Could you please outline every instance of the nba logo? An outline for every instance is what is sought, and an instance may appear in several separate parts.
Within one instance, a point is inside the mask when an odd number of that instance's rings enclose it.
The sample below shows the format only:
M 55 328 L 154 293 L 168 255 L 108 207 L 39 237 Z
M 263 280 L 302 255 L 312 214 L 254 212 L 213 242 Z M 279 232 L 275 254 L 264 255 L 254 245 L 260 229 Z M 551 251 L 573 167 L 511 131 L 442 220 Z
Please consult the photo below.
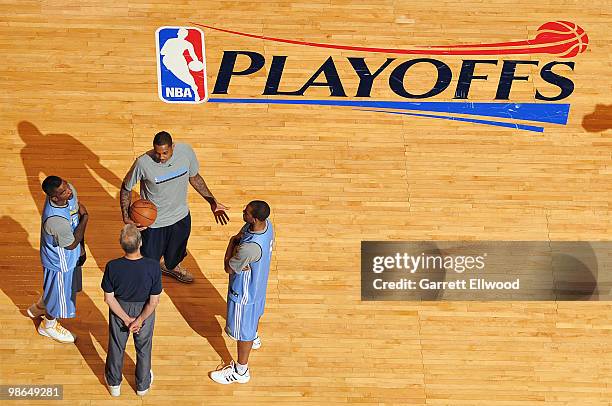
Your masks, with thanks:
M 158 73 L 158 93 L 161 100 L 168 103 L 203 103 L 208 99 L 207 86 L 204 41 L 204 33 L 197 28 L 185 27 L 159 27 L 156 32 L 157 65 Z

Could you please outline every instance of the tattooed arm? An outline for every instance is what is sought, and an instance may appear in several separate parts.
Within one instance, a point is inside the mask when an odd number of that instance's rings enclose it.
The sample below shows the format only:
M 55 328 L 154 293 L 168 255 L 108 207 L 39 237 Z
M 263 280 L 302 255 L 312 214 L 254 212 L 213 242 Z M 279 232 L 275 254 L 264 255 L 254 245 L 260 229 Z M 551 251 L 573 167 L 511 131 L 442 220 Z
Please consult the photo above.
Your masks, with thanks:
M 131 201 L 131 191 L 127 190 L 125 186 L 125 181 L 120 188 L 120 205 L 123 219 L 124 223 L 129 224 L 134 222 L 129 218 L 129 208 Z
M 222 204 L 217 201 L 203 179 L 198 172 L 197 174 L 189 178 L 189 182 L 193 187 L 210 205 L 213 213 L 215 217 L 216 222 L 225 225 L 229 220 L 229 218 L 225 211 L 230 208 Z
M 131 202 L 132 189 L 135 184 L 142 180 L 143 174 L 138 165 L 138 160 L 136 160 L 126 175 L 122 183 L 120 190 L 120 204 L 123 222 L 126 224 L 133 224 L 137 226 L 140 231 L 144 230 L 148 227 L 139 227 L 139 224 L 135 223 L 129 216 L 129 209 Z
M 194 176 L 189 178 L 189 182 L 193 187 L 204 199 L 208 201 L 212 207 L 216 202 L 216 200 L 209 189 L 204 180 L 199 173 Z

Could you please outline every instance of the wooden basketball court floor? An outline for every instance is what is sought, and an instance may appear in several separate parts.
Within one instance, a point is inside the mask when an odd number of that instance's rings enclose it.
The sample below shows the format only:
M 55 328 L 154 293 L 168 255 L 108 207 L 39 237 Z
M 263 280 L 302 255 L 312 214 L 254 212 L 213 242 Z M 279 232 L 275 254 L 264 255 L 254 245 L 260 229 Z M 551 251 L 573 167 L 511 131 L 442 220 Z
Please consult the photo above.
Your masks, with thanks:
M 610 209 L 612 186 L 610 110 L 612 4 L 608 1 L 497 1 L 441 2 L 312 0 L 291 2 L 168 1 L 88 2 L 4 0 L 0 1 L 1 115 L 2 138 L 0 228 L 0 384 L 63 384 L 64 400 L 48 404 L 190 404 L 535 405 L 611 405 L 612 394 L 612 305 L 608 302 L 366 302 L 360 300 L 360 241 L 365 240 L 609 240 L 612 232 Z M 273 37 L 350 45 L 396 47 L 515 41 L 531 38 L 542 23 L 558 20 L 572 21 L 584 28 L 590 39 L 588 50 L 573 58 L 575 91 L 566 101 L 572 105 L 567 125 L 550 125 L 541 133 L 416 117 L 379 114 L 338 107 L 219 104 L 166 104 L 158 99 L 154 32 L 159 26 L 202 24 Z M 121 255 L 117 241 L 120 225 L 118 194 L 121 180 L 134 158 L 149 148 L 154 132 L 167 129 L 178 142 L 190 142 L 200 159 L 201 173 L 219 200 L 231 206 L 229 226 L 216 225 L 206 203 L 191 189 L 189 199 L 193 221 L 187 264 L 198 280 L 189 287 L 165 278 L 155 333 L 153 363 L 156 376 L 152 391 L 141 399 L 134 394 L 134 347 L 129 343 L 122 398 L 112 400 L 103 383 L 108 313 L 99 284 L 106 261 Z M 92 218 L 86 236 L 89 260 L 84 270 L 84 291 L 77 300 L 78 317 L 65 325 L 79 335 L 76 345 L 60 345 L 40 336 L 25 311 L 41 291 L 42 280 L 38 252 L 42 179 L 50 173 L 65 177 L 75 185 Z M 245 385 L 217 386 L 206 374 L 235 353 L 235 345 L 222 335 L 227 279 L 221 264 L 227 240 L 241 225 L 241 209 L 252 198 L 269 201 L 277 235 L 269 286 L 267 308 L 260 329 L 264 346 L 251 356 L 252 381 Z M 328 56 L 333 56 L 347 92 L 354 94 L 358 79 L 344 58 L 364 53 L 295 46 L 205 29 L 209 92 L 213 87 L 223 50 L 251 50 L 266 56 L 266 67 L 250 77 L 232 79 L 230 94 L 260 98 L 272 55 L 289 55 L 282 86 L 295 89 L 302 85 Z M 512 98 L 533 101 L 534 89 L 544 86 L 532 67 L 529 80 L 513 83 Z M 474 81 L 469 98 L 478 101 L 493 101 L 497 81 Z M 372 90 L 372 99 L 399 100 L 385 84 L 389 74 Z M 306 98 L 330 98 L 328 88 L 309 88 Z M 450 88 L 432 100 L 452 101 L 456 70 Z M 415 92 L 426 90 L 430 79 L 414 80 L 411 85 Z M 443 61 L 459 67 L 462 56 L 442 56 Z M 379 65 L 387 55 L 370 55 L 367 60 Z M 415 69 L 414 77 L 428 77 L 432 71 Z M 518 56 L 550 61 L 554 56 Z M 43 401 L 22 401 L 18 404 L 47 404 Z M 490 75 L 499 75 L 499 67 L 490 67 Z

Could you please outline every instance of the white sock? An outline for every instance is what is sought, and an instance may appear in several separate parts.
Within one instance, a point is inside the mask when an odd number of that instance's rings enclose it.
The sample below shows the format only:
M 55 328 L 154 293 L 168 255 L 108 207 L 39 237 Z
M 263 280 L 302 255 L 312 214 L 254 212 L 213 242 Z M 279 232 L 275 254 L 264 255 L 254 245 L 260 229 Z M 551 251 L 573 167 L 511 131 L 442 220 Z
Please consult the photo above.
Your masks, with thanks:
M 44 321 L 45 325 L 45 328 L 52 328 L 54 327 L 56 323 L 56 319 L 48 319 L 45 317 Z
M 243 365 L 237 362 L 235 364 L 236 370 L 240 375 L 244 375 L 245 373 L 248 369 L 248 363 Z

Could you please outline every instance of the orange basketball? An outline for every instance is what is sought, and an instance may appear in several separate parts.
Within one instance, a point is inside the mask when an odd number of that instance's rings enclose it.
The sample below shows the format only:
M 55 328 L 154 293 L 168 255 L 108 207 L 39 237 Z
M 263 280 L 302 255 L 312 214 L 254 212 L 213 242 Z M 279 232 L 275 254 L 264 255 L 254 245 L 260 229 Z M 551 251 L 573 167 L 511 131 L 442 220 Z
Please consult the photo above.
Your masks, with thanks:
M 129 211 L 129 215 L 132 220 L 137 223 L 141 226 L 147 227 L 154 223 L 157 216 L 157 209 L 155 205 L 150 201 L 145 199 L 141 199 L 136 201 L 130 206 Z

